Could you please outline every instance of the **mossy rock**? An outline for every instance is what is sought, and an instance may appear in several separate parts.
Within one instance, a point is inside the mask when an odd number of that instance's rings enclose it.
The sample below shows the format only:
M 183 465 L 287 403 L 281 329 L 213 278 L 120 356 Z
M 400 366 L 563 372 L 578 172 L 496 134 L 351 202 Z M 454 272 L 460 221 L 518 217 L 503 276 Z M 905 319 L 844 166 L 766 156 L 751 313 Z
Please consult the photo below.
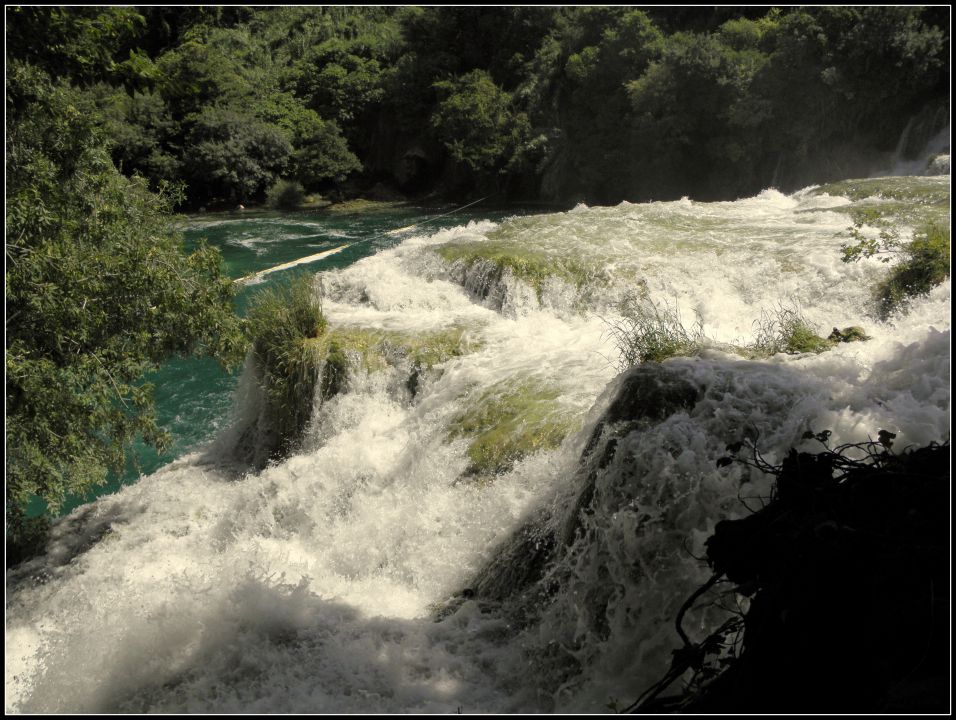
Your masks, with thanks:
M 870 336 L 866 335 L 864 329 L 858 326 L 849 326 L 841 330 L 835 327 L 827 339 L 832 342 L 845 342 L 843 343 L 871 340 Z
M 517 461 L 536 452 L 557 448 L 567 435 L 580 427 L 580 419 L 563 408 L 559 400 L 561 390 L 537 380 L 530 379 L 522 381 L 507 380 L 497 384 L 485 392 L 465 411 L 454 418 L 448 433 L 448 440 L 464 437 L 472 438 L 467 451 L 471 461 L 464 476 L 482 482 L 492 481 L 496 476 L 511 470 Z
M 462 356 L 480 349 L 481 343 L 473 337 L 467 328 L 456 326 L 431 332 L 411 333 L 353 326 L 340 326 L 331 329 L 315 341 L 320 353 L 325 357 L 345 358 L 345 365 L 370 373 L 379 372 L 407 360 L 417 370 L 429 370 L 453 358 Z
M 557 278 L 580 289 L 593 282 L 607 283 L 607 279 L 600 268 L 594 267 L 575 258 L 549 253 L 542 250 L 505 242 L 489 240 L 481 242 L 449 243 L 437 247 L 436 252 L 449 263 L 460 262 L 469 267 L 482 261 L 496 265 L 500 274 L 509 271 L 517 278 L 530 285 L 541 299 L 544 282 L 549 278 Z

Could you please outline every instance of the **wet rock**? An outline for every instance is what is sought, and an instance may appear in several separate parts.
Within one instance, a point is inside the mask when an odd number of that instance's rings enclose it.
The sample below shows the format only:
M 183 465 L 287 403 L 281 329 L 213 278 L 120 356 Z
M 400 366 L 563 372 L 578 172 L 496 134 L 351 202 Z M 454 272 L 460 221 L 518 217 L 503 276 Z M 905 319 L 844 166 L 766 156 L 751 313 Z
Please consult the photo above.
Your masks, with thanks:
M 858 326 L 850 326 L 841 329 L 834 327 L 827 339 L 834 342 L 846 342 L 866 341 L 872 338 L 866 335 L 864 329 Z
M 494 558 L 474 580 L 474 593 L 482 598 L 492 600 L 502 600 L 517 594 L 537 581 L 541 578 L 555 547 L 555 540 L 552 533 L 547 529 L 547 515 L 543 513 L 519 529 L 496 554 Z
M 679 411 L 692 409 L 700 397 L 699 389 L 678 373 L 658 363 L 644 363 L 627 371 L 615 396 L 595 428 L 582 456 L 582 463 L 587 478 L 562 532 L 562 542 L 567 545 L 572 542 L 581 520 L 581 514 L 587 511 L 593 498 L 598 471 L 607 467 L 613 459 L 617 448 L 618 437 L 656 424 Z M 608 431 L 608 426 L 614 426 L 614 431 Z

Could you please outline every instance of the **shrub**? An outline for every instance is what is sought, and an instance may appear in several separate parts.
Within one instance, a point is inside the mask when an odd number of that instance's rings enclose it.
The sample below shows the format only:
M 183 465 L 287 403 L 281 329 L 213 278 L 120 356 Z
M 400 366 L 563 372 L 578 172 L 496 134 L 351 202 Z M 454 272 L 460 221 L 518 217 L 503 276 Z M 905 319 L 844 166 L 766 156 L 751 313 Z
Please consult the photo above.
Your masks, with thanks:
M 915 232 L 913 241 L 901 251 L 902 259 L 891 271 L 888 277 L 878 285 L 876 290 L 880 315 L 884 319 L 907 303 L 910 298 L 926 294 L 935 286 L 943 282 L 950 274 L 950 255 L 951 251 L 950 228 L 938 223 L 928 223 Z
M 311 276 L 304 274 L 294 279 L 288 286 L 262 291 L 253 301 L 247 317 L 247 330 L 251 340 L 254 356 L 262 377 L 261 384 L 266 400 L 267 425 L 275 432 L 274 456 L 287 453 L 298 440 L 311 416 L 314 393 L 324 359 L 316 343 L 312 341 L 326 332 L 327 322 L 321 310 L 321 304 L 312 287 Z
M 268 206 L 274 209 L 291 210 L 297 209 L 302 203 L 305 197 L 305 190 L 300 182 L 280 179 L 270 188 L 267 194 L 267 202 Z

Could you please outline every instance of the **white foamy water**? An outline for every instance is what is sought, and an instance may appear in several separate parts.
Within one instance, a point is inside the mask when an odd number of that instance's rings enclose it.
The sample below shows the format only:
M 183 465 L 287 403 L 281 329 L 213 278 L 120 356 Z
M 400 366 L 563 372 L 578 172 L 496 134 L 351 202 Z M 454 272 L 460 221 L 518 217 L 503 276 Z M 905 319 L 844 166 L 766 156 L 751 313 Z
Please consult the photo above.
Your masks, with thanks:
M 807 429 L 832 429 L 835 443 L 862 441 L 882 427 L 898 433 L 899 448 L 949 437 L 950 282 L 887 324 L 873 320 L 870 287 L 886 268 L 877 262 L 840 263 L 847 199 L 771 191 L 738 202 L 630 204 L 470 225 L 406 240 L 400 245 L 319 277 L 330 324 L 416 334 L 463 327 L 474 342 L 473 351 L 444 362 L 410 393 L 404 365 L 372 373 L 356 369 L 343 393 L 318 406 L 300 453 L 259 472 L 237 476 L 219 446 L 182 458 L 132 486 L 78 509 L 57 524 L 48 553 L 7 573 L 6 704 L 7 712 L 457 712 L 590 711 L 626 706 L 665 672 L 678 642 L 672 620 L 686 596 L 710 574 L 697 558 L 717 521 L 746 513 L 737 496 L 766 494 L 767 481 L 738 467 L 716 470 L 715 461 L 749 427 L 757 428 L 765 456 L 779 460 Z M 686 320 L 700 314 L 707 335 L 722 342 L 748 342 L 760 312 L 795 303 L 824 336 L 832 326 L 862 325 L 873 340 L 837 346 L 827 353 L 749 361 L 711 349 L 700 358 L 668 360 L 664 365 L 698 389 L 697 404 L 640 430 L 619 429 L 615 456 L 594 478 L 593 512 L 580 520 L 575 539 L 557 549 L 539 586 L 504 600 L 459 594 L 505 549 L 517 529 L 531 527 L 543 537 L 569 525 L 583 481 L 581 453 L 618 386 L 615 348 L 603 317 L 613 318 L 615 301 L 640 285 L 653 301 L 677 304 Z M 526 455 L 491 483 L 468 480 L 468 439 L 449 434 L 456 417 L 491 391 L 530 381 L 555 391 L 558 411 L 580 426 L 559 447 Z M 447 262 L 435 251 L 453 244 L 479 248 L 489 242 L 561 263 L 572 258 L 595 272 L 582 287 L 559 277 L 534 288 L 512 274 Z M 254 382 L 240 383 L 237 414 L 255 412 Z M 695 631 L 704 632 L 717 617 L 695 616 Z

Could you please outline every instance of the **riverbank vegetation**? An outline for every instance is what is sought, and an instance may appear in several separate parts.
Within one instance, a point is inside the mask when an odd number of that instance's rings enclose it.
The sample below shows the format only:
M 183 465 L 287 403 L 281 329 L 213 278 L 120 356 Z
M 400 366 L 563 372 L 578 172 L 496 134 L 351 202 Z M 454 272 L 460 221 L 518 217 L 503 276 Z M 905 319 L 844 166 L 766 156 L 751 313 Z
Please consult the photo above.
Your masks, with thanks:
M 876 236 L 863 233 L 863 221 L 857 221 L 849 233 L 856 242 L 843 245 L 843 261 L 849 263 L 876 256 L 888 264 L 895 256 L 898 261 L 883 280 L 879 282 L 874 291 L 881 319 L 885 319 L 905 306 L 912 298 L 927 294 L 934 287 L 950 276 L 951 260 L 951 229 L 941 221 L 926 222 L 916 229 L 911 242 L 904 244 L 900 236 L 900 229 L 880 218 L 870 218 L 877 232 Z
M 151 385 L 142 378 L 173 355 L 208 354 L 230 367 L 240 361 L 246 347 L 232 303 L 233 284 L 221 274 L 219 252 L 203 245 L 188 255 L 169 222 L 171 209 L 179 197 L 177 189 L 166 185 L 151 193 L 142 177 L 125 178 L 112 164 L 103 134 L 82 96 L 33 67 L 14 64 L 7 72 L 6 301 L 6 506 L 9 562 L 17 560 L 39 536 L 44 520 L 27 520 L 27 504 L 38 499 L 54 515 L 66 496 L 105 482 L 109 470 L 122 469 L 128 446 L 138 436 L 157 449 L 167 446 L 170 437 L 156 422 Z
M 126 176 L 141 175 L 154 190 L 163 182 L 186 183 L 185 207 L 234 207 L 237 203 L 260 202 L 279 179 L 300 183 L 306 192 L 353 198 L 377 185 L 405 195 L 459 197 L 490 193 L 503 200 L 606 203 L 677 198 L 734 199 L 774 185 L 783 189 L 866 174 L 895 157 L 912 157 L 948 120 L 949 14 L 945 7 L 683 8 L 573 7 L 200 7 L 88 8 L 14 7 L 7 10 L 8 56 L 82 89 L 91 118 L 112 138 L 112 159 Z

